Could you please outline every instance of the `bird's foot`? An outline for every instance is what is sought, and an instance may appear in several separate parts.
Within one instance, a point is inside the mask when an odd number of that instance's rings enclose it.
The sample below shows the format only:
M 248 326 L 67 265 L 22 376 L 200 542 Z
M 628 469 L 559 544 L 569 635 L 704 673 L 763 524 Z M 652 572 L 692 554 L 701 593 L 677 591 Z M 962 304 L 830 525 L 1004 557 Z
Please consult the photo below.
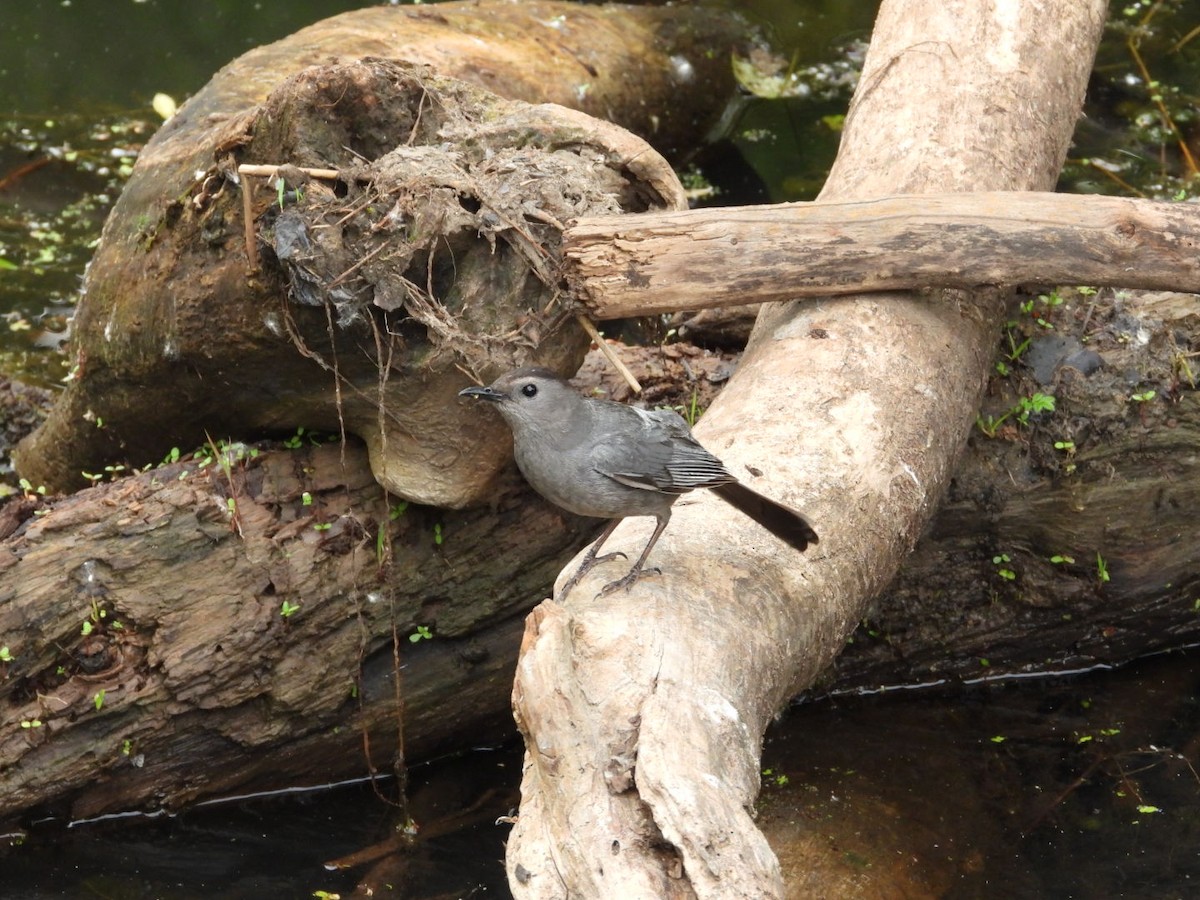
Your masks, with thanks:
M 598 563 L 619 557 L 623 559 L 628 558 L 624 552 L 615 551 L 601 556 L 586 556 L 576 571 L 563 586 L 555 599 L 559 602 L 564 601 L 570 590 L 574 588 L 586 573 Z
M 635 567 L 623 577 L 615 581 L 608 584 L 597 594 L 595 599 L 608 595 L 620 590 L 628 591 L 637 580 L 644 574 L 648 574 L 661 575 L 661 570 L 657 567 L 643 570 L 639 567 Z
M 563 602 L 580 579 L 580 572 L 578 571 L 570 577 L 554 598 L 558 602 Z

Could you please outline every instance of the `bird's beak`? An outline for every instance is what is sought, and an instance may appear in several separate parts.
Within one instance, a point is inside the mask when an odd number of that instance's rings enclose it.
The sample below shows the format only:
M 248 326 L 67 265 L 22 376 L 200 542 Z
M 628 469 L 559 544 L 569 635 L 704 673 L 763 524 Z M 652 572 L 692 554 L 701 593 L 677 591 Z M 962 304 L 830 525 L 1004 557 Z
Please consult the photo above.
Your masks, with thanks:
M 508 398 L 506 395 L 490 386 L 473 386 L 464 389 L 459 392 L 460 397 L 472 396 L 491 401 L 495 403 Z

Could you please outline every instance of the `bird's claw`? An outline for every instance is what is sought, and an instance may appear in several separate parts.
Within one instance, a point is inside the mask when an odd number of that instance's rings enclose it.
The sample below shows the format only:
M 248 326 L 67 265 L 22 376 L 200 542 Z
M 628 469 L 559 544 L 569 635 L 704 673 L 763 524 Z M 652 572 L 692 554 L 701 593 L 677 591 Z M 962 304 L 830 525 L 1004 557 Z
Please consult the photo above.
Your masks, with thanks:
M 598 593 L 595 599 L 606 596 L 620 590 L 628 591 L 633 585 L 637 581 L 644 575 L 661 575 L 661 570 L 656 567 L 649 569 L 634 569 L 621 578 L 604 586 Z
M 619 558 L 626 559 L 629 557 L 624 552 L 618 551 L 613 551 L 613 552 L 605 554 L 594 559 L 594 563 L 598 563 L 619 557 Z
M 602 556 L 585 559 L 583 563 L 563 586 L 555 599 L 559 602 L 564 601 L 569 592 L 577 585 L 584 575 L 597 564 L 613 558 L 628 558 L 626 554 L 620 551 L 615 551 Z M 644 571 L 648 573 L 662 574 L 658 567 L 649 570 L 633 569 L 623 577 L 607 585 L 597 594 L 596 598 L 607 595 L 621 588 L 628 590 Z

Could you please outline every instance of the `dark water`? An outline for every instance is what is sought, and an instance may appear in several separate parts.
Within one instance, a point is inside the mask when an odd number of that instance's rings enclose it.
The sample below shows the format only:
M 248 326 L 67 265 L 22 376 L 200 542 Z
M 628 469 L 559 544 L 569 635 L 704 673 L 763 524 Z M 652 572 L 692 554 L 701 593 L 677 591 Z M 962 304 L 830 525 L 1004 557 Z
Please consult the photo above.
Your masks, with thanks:
M 1200 879 L 1200 777 L 1195 769 L 1200 740 L 1200 653 L 1176 652 L 1116 670 L 970 686 L 948 691 L 911 691 L 838 698 L 793 708 L 767 733 L 760 821 L 771 837 L 787 836 L 778 821 L 799 819 L 805 840 L 827 841 L 858 873 L 862 896 L 977 898 L 1191 898 Z M 62 823 L 41 822 L 20 845 L 0 849 L 1 897 L 33 900 L 95 896 L 112 898 L 307 897 L 320 890 L 348 895 L 370 865 L 329 873 L 324 863 L 389 839 L 398 825 L 389 782 L 377 791 L 364 784 L 208 805 L 167 819 L 112 819 L 63 830 Z M 404 864 L 388 878 L 404 897 L 507 897 L 501 860 L 509 826 L 495 822 L 516 804 L 521 749 L 514 744 L 420 767 L 412 772 L 412 815 L 429 838 L 398 857 Z M 893 893 L 897 881 L 924 888 L 907 894 Z
M 181 101 L 204 85 L 216 69 L 254 46 L 276 40 L 308 24 L 343 11 L 373 5 L 352 0 L 256 0 L 208 0 L 196 3 L 173 0 L 119 0 L 112 2 L 45 0 L 6 1 L 0 20 L 0 119 L 51 117 L 84 113 L 96 118 L 147 109 L 155 92 L 169 93 Z
M 521 750 L 515 742 L 506 747 L 478 750 L 411 771 L 409 811 L 419 830 L 416 842 L 400 841 L 387 870 L 373 875 L 371 862 L 336 871 L 327 864 L 376 845 L 395 843 L 402 820 L 395 805 L 395 782 L 364 783 L 207 804 L 175 816 L 110 818 L 65 828 L 61 822 L 43 821 L 35 826 L 21 845 L 0 846 L 0 896 L 9 900 L 99 897 L 129 900 L 212 898 L 302 898 L 321 891 L 349 896 L 360 879 L 368 878 L 378 885 L 377 896 L 431 897 L 508 897 L 502 862 L 508 825 L 495 823 L 516 806 Z
M 867 798 L 886 797 L 899 825 L 891 837 L 837 834 L 848 858 L 869 872 L 902 842 L 926 891 L 910 897 L 1195 897 L 1200 866 L 1200 778 L 1196 777 L 1199 663 L 1195 655 L 1177 653 L 1111 672 L 940 692 L 844 698 L 791 710 L 768 737 L 764 807 L 789 810 L 814 832 L 863 812 Z M 53 384 L 63 374 L 53 348 L 65 331 L 90 248 L 139 148 L 157 125 L 149 101 L 159 91 L 181 102 L 232 57 L 320 18 L 366 4 L 346 2 L 184 2 L 180 0 L 10 0 L 0 16 L 0 318 L 0 369 Z M 369 865 L 341 873 L 325 871 L 324 862 L 395 835 L 396 808 L 367 785 L 205 806 L 171 818 L 109 820 L 67 828 L 54 820 L 34 825 L 25 839 L 0 845 L 0 897 L 307 897 L 320 890 L 348 895 Z M 834 154 L 856 59 L 868 35 L 875 5 L 823 2 L 751 4 L 812 84 L 807 96 L 781 101 L 747 101 L 734 110 L 711 158 L 729 166 L 726 201 L 803 199 L 814 195 Z M 1148 97 L 1120 26 L 1111 29 L 1063 182 L 1071 190 L 1171 196 L 1192 186 L 1177 144 L 1195 136 L 1200 43 L 1186 38 L 1200 18 L 1200 2 L 1156 4 L 1158 32 L 1141 43 L 1142 60 L 1163 91 L 1177 136 Z M 515 803 L 519 750 L 473 752 L 414 772 L 414 816 L 434 838 L 420 842 L 393 883 L 405 883 L 404 896 L 507 896 L 500 860 L 507 826 L 493 824 Z M 1152 4 L 1126 4 L 1113 17 L 1126 24 L 1146 15 Z
M 1200 748 L 1200 652 L 1178 652 L 1147 659 L 1116 670 L 965 686 L 949 692 L 922 691 L 839 699 L 795 710 L 769 733 L 762 764 L 773 771 L 764 781 L 765 819 L 773 821 L 772 798 L 784 794 L 789 814 L 802 816 L 806 835 L 826 838 L 868 874 L 874 869 L 886 873 L 885 885 L 916 884 L 923 890 L 862 895 L 975 898 L 1194 898 L 1200 879 L 1200 778 L 1196 766 Z M 788 781 L 781 789 L 772 780 L 781 773 Z

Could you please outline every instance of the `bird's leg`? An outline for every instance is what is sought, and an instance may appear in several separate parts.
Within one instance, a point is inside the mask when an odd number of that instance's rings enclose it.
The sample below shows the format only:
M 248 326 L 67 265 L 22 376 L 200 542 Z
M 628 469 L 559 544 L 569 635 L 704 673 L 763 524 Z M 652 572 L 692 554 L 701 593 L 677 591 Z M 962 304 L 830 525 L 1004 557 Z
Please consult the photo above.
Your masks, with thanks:
M 605 586 L 596 597 L 605 596 L 618 590 L 627 590 L 637 581 L 641 574 L 643 566 L 650 553 L 660 536 L 667 526 L 670 518 L 670 509 L 666 514 L 656 517 L 657 525 L 647 545 L 629 572 L 621 578 Z
M 613 519 L 609 523 L 585 555 L 579 567 L 564 585 L 558 596 L 559 601 L 565 600 L 567 594 L 591 568 L 598 563 L 614 556 L 626 556 L 619 552 L 598 558 L 597 553 L 602 545 L 612 533 L 621 520 Z

